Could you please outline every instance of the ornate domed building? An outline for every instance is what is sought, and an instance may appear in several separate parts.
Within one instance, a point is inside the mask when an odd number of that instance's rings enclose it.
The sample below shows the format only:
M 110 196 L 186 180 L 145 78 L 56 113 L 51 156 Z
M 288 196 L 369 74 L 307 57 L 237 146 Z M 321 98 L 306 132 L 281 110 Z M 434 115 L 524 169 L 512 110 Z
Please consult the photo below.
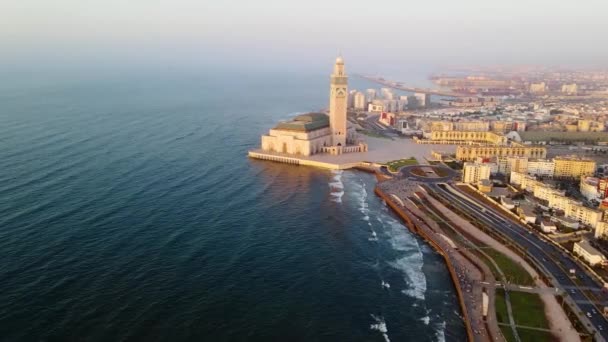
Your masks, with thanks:
M 342 57 L 337 57 L 330 83 L 329 115 L 322 113 L 310 113 L 297 116 L 289 121 L 280 123 L 267 134 L 262 136 L 261 146 L 263 151 L 282 153 L 286 154 L 308 156 L 319 153 L 341 154 L 348 152 L 362 152 L 367 151 L 367 145 L 358 141 L 356 130 L 347 120 L 347 104 L 348 84 Z

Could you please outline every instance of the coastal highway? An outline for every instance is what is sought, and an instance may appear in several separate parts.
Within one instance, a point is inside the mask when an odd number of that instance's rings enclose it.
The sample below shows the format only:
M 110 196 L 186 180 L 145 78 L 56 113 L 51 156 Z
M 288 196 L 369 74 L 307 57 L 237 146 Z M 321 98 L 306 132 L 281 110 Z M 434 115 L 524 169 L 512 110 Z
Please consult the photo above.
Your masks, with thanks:
M 457 208 L 474 216 L 485 225 L 498 231 L 527 251 L 528 255 L 541 267 L 547 275 L 552 277 L 554 284 L 567 294 L 582 313 L 578 315 L 583 323 L 590 322 L 593 326 L 596 340 L 608 340 L 608 322 L 602 314 L 602 309 L 594 305 L 583 291 L 584 288 L 591 288 L 599 291 L 594 291 L 596 295 L 600 294 L 602 286 L 588 275 L 582 266 L 575 262 L 566 254 L 556 246 L 520 225 L 507 220 L 490 207 L 446 184 L 428 184 L 427 186 L 439 196 L 445 199 Z M 578 285 L 569 275 L 569 269 L 575 269 Z

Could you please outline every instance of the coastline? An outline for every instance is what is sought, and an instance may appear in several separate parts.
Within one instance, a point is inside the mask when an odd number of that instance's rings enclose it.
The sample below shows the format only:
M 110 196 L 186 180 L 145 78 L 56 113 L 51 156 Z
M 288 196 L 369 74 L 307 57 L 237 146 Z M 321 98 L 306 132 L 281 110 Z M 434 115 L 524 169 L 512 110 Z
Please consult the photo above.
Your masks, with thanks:
M 460 309 L 463 316 L 468 339 L 470 341 L 474 341 L 473 330 L 470 321 L 461 286 L 452 263 L 448 257 L 446 251 L 430 236 L 423 231 L 417 228 L 416 224 L 412 220 L 394 201 L 392 198 L 385 193 L 377 186 L 375 186 L 374 193 L 379 197 L 392 209 L 394 213 L 402 219 L 405 227 L 422 238 L 443 257 L 451 277 L 459 302 Z M 376 172 L 375 172 L 378 182 L 380 182 L 382 175 L 380 175 Z M 365 172 L 370 172 L 372 171 L 362 170 Z

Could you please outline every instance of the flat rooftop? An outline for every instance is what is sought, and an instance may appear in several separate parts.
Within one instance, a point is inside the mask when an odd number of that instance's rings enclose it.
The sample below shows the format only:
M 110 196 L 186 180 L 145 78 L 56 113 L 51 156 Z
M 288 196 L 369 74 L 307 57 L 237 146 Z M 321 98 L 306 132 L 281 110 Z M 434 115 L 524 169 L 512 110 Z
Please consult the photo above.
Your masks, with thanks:
M 362 152 L 346 153 L 339 155 L 331 155 L 326 153 L 309 156 L 302 156 L 263 151 L 259 149 L 252 150 L 252 152 L 288 157 L 303 160 L 309 160 L 324 163 L 341 165 L 364 162 L 381 163 L 399 159 L 413 157 L 420 163 L 426 163 L 425 158 L 430 158 L 434 145 L 416 144 L 413 139 L 395 138 L 394 140 L 364 136 L 360 134 L 360 138 L 368 144 L 368 152 Z M 441 147 L 447 152 L 455 153 L 456 145 L 450 145 Z

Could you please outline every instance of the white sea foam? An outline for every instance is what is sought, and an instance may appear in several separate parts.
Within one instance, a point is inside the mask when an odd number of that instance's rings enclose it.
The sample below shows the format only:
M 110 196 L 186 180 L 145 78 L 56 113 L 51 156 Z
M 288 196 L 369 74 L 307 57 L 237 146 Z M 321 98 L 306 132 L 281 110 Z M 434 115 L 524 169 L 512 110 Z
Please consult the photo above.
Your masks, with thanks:
M 378 241 L 377 233 L 372 229 L 372 237 L 368 238 L 369 241 Z
M 388 289 L 390 288 L 390 284 L 389 283 L 382 280 L 381 285 L 384 288 Z
M 332 198 L 331 200 L 337 203 L 342 203 L 342 196 L 344 195 L 344 191 L 339 191 L 341 192 L 332 192 L 331 194 Z
M 420 300 L 424 300 L 427 287 L 426 277 L 422 269 L 424 264 L 422 251 L 418 242 L 411 233 L 409 233 L 401 223 L 392 218 L 387 218 L 384 222 L 385 227 L 387 227 L 391 245 L 394 250 L 404 252 L 405 255 L 398 259 L 388 263 L 393 267 L 402 271 L 405 275 L 404 279 L 408 285 L 407 289 L 402 290 L 402 293 Z
M 337 203 L 342 203 L 342 198 L 344 194 L 344 184 L 342 181 L 342 175 L 343 171 L 341 170 L 332 170 L 332 174 L 333 174 L 332 180 L 329 184 L 331 191 L 331 200 Z
M 428 316 L 424 316 L 426 317 L 421 317 L 423 318 L 419 319 L 425 323 L 425 325 L 429 325 L 430 321 L 430 317 Z
M 342 182 L 340 181 L 336 181 L 334 182 L 330 182 L 329 184 L 332 189 L 340 189 L 340 190 L 344 188 L 344 186 Z
M 390 342 L 390 340 L 388 336 L 388 330 L 386 324 L 383 317 L 374 315 L 372 313 L 371 317 L 374 319 L 375 323 L 370 325 L 370 329 L 379 331 L 383 336 L 386 342 Z
M 445 333 L 446 325 L 445 321 L 435 325 L 437 329 L 434 335 L 437 337 L 437 341 L 440 342 L 445 342 Z

